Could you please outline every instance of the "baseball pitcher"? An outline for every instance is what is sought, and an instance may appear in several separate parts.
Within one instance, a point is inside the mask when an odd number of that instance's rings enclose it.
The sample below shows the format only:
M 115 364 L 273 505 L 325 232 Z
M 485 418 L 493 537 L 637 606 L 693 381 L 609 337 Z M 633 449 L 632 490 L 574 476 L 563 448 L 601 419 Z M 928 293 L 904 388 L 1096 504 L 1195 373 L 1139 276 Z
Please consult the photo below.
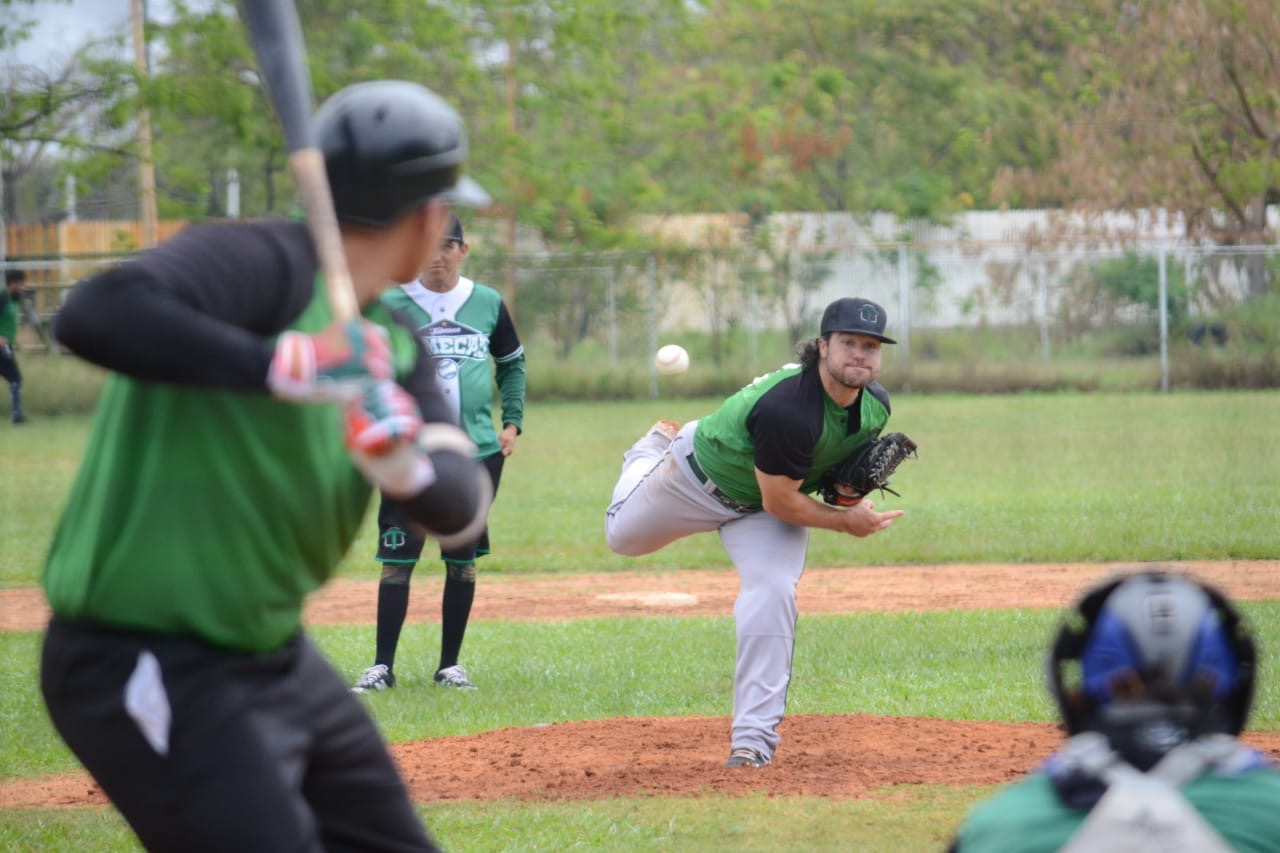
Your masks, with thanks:
M 888 393 L 878 382 L 882 344 L 895 342 L 884 334 L 886 317 L 882 307 L 866 299 L 844 298 L 831 303 L 824 312 L 819 336 L 803 345 L 799 362 L 760 377 L 727 399 L 715 412 L 684 425 L 660 420 L 624 454 L 623 468 L 606 515 L 606 536 L 613 551 L 633 557 L 651 553 L 678 539 L 699 532 L 717 531 L 740 576 L 740 591 L 734 609 L 737 640 L 730 767 L 762 767 L 770 762 L 779 743 L 777 728 L 783 717 L 797 620 L 796 589 L 804 567 L 809 528 L 824 528 L 863 537 L 888 529 L 903 511 L 878 511 L 866 493 L 888 485 L 888 477 L 916 446 L 902 434 L 880 437 L 891 413 Z M 824 502 L 810 497 L 822 491 Z

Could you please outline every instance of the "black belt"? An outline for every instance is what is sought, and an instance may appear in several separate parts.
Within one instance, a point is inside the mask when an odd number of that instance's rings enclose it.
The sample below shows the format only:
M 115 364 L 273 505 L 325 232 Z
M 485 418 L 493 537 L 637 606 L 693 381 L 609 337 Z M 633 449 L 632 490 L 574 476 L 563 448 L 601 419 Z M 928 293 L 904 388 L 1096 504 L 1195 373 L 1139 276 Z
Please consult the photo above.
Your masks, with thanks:
M 717 485 L 713 491 L 707 492 L 714 498 L 728 508 L 743 514 L 758 512 L 763 507 L 748 505 L 740 502 L 727 495 Z M 705 485 L 710 480 L 696 461 L 695 455 L 691 452 L 686 458 L 691 471 L 699 481 Z

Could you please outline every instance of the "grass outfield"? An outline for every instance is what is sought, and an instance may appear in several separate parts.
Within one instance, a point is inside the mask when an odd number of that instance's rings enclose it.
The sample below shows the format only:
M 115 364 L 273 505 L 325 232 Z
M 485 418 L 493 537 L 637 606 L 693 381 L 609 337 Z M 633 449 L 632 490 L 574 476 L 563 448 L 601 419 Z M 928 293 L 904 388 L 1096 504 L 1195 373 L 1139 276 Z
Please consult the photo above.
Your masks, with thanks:
M 419 811 L 439 844 L 446 850 L 485 853 L 504 851 L 720 851 L 834 851 L 878 853 L 942 850 L 975 795 L 986 793 L 990 788 L 965 789 L 934 786 L 898 786 L 885 789 L 875 799 L 773 798 L 760 795 L 743 798 L 668 799 L 659 797 L 545 804 L 535 808 L 508 802 L 434 804 Z M 138 851 L 142 849 L 120 817 L 111 809 L 98 807 L 72 810 L 47 810 L 7 816 L 0 811 L 0 846 L 11 851 Z
M 1280 556 L 1280 488 L 1280 394 L 1271 391 L 991 396 L 898 396 L 890 425 L 920 442 L 920 459 L 906 462 L 892 481 L 903 497 L 880 496 L 878 506 L 905 508 L 907 515 L 890 530 L 864 541 L 815 530 L 810 546 L 809 566 L 961 563 L 1266 558 Z M 483 572 L 562 572 L 729 566 L 716 536 L 692 537 L 644 558 L 624 558 L 607 551 L 602 522 L 623 449 L 658 417 L 691 419 L 711 410 L 716 400 L 639 402 L 538 404 L 529 408 L 525 432 L 506 467 L 491 522 L 496 552 L 483 563 Z M 0 423 L 0 455 L 4 472 L 0 514 L 0 586 L 36 584 L 42 559 L 87 436 L 87 418 L 67 415 L 14 428 Z M 360 537 L 338 571 L 343 576 L 374 577 L 375 514 L 370 511 Z
M 1269 392 L 991 397 L 898 397 L 891 426 L 919 440 L 922 457 L 903 466 L 894 483 L 904 494 L 879 501 L 908 511 L 890 531 L 867 540 L 815 534 L 809 565 L 1275 558 L 1280 554 L 1280 464 L 1275 425 L 1280 419 L 1280 395 Z M 728 715 L 733 626 L 724 618 L 579 620 L 554 624 L 478 622 L 468 632 L 468 662 L 496 676 L 480 695 L 405 686 L 370 704 L 388 740 L 405 741 L 544 721 L 651 715 Z M 713 850 L 911 850 L 940 849 L 969 805 L 989 788 L 913 787 L 881 790 L 870 800 L 799 798 L 630 799 L 583 803 L 449 803 L 424 806 L 427 823 L 448 850 Z M 1053 711 L 1041 682 L 1041 659 L 1056 614 L 1037 610 L 804 616 L 788 713 L 904 714 L 962 719 L 1050 720 Z M 531 406 L 526 433 L 507 469 L 492 520 L 497 549 L 481 572 L 589 571 L 727 565 L 715 536 L 695 537 L 651 557 L 628 561 L 610 554 L 602 541 L 603 512 L 623 448 L 656 417 L 695 418 L 714 400 Z M 65 417 L 0 431 L 4 481 L 0 521 L 0 586 L 33 584 L 87 432 L 86 419 Z M 0 779 L 73 771 L 77 764 L 49 727 L 35 684 L 38 633 L 0 634 Z M 0 812 L 0 850 L 138 850 L 118 816 L 109 809 Z M 315 628 L 316 641 L 343 671 L 356 671 L 367 662 L 368 628 Z M 1280 601 L 1245 602 L 1268 661 L 1280 632 Z M 1280 695 L 1266 668 L 1250 728 L 1280 731 Z M 374 578 L 372 513 L 341 574 Z M 404 640 L 405 660 L 429 660 L 435 649 L 434 629 L 410 630 Z

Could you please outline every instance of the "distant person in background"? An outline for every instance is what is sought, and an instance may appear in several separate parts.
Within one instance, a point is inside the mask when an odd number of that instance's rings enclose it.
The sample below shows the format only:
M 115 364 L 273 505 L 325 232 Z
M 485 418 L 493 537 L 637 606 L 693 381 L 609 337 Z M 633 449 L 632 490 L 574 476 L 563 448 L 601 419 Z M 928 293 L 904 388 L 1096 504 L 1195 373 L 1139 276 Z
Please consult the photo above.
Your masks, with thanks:
M 506 457 L 511 455 L 522 430 L 526 385 L 524 350 L 508 310 L 498 291 L 460 275 L 461 266 L 469 251 L 461 222 L 455 214 L 438 249 L 432 252 L 419 280 L 392 290 L 382 297 L 385 304 L 414 322 L 420 341 L 437 358 L 437 382 L 489 473 L 496 494 Z M 393 669 L 400 634 L 407 615 L 411 575 L 426 543 L 394 501 L 382 501 L 379 512 L 379 544 L 376 558 L 383 568 L 378 590 L 374 664 L 364 672 L 352 690 L 359 693 L 388 689 L 396 684 Z M 458 659 L 476 592 L 476 558 L 491 553 L 487 527 L 478 539 L 450 546 L 442 541 L 441 557 L 446 568 L 441 610 L 441 649 L 434 680 L 438 686 L 471 689 L 475 688 Z M 492 408 L 495 380 L 499 394 L 501 430 L 496 429 Z
M 0 296 L 0 374 L 9 384 L 12 423 L 21 425 L 26 419 L 21 405 L 22 376 L 16 357 L 16 342 L 21 300 L 26 279 L 25 270 L 8 267 L 5 273 L 5 290 Z
M 1280 770 L 1264 755 L 1236 739 L 1245 726 L 1254 694 L 1256 653 L 1253 638 L 1223 594 L 1187 576 L 1154 569 L 1112 579 L 1088 591 L 1065 618 L 1050 651 L 1050 686 L 1070 738 L 1030 776 L 1007 787 L 973 809 L 949 848 L 954 853 L 1071 851 L 1280 851 Z
M 1211 323 L 1202 321 L 1192 326 L 1188 334 L 1192 343 L 1198 347 L 1210 343 L 1219 347 L 1225 346 L 1227 339 L 1227 329 L 1225 324 L 1215 322 Z

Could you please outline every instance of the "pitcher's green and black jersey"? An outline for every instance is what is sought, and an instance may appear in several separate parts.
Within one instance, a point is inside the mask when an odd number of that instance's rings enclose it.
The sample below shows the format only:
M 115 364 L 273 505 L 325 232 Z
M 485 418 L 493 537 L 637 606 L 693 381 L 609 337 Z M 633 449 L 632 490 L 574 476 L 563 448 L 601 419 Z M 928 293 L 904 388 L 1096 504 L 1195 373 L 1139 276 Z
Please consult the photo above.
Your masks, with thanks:
M 763 502 L 754 469 L 803 481 L 801 492 L 812 493 L 818 489 L 823 473 L 858 447 L 878 437 L 890 415 L 889 393 L 877 382 L 870 383 L 848 409 L 838 406 L 824 390 L 816 369 L 805 371 L 796 363 L 760 377 L 728 398 L 714 413 L 699 419 L 693 445 L 700 468 L 732 499 L 757 507 Z
M 498 291 L 461 276 L 457 285 L 446 293 L 433 292 L 417 281 L 386 292 L 382 301 L 410 320 L 424 346 L 435 356 L 438 370 L 437 381 L 446 400 L 453 406 L 460 424 L 477 446 L 477 455 L 482 459 L 501 451 L 492 410 L 495 378 L 501 403 L 501 422 L 522 429 L 526 386 L 525 356 L 515 326 Z M 494 368 L 487 362 L 492 356 Z
M 90 440 L 49 551 L 44 573 L 45 592 L 55 615 L 71 620 L 169 634 L 194 635 L 218 647 L 249 651 L 273 650 L 299 630 L 303 598 L 325 581 L 350 546 L 367 509 L 372 488 L 352 463 L 344 447 L 342 413 L 336 404 L 295 404 L 274 399 L 264 387 L 276 336 L 287 330 L 317 333 L 333 322 L 312 243 L 301 223 L 198 225 L 75 288 L 56 320 L 55 335 L 72 352 L 113 371 L 100 395 Z M 427 420 L 451 420 L 434 382 L 430 358 L 384 305 L 374 302 L 365 316 L 389 329 L 397 376 L 419 401 Z

